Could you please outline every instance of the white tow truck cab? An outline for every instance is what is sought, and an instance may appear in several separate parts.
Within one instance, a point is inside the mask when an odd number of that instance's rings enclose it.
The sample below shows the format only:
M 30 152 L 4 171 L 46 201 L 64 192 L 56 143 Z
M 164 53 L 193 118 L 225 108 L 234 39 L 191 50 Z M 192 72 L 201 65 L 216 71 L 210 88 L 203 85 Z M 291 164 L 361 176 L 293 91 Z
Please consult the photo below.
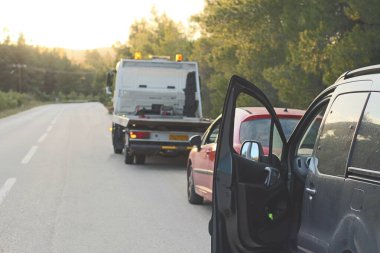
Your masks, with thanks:
M 123 149 L 125 154 L 125 163 L 130 164 L 134 161 L 138 164 L 144 164 L 146 155 L 165 153 L 181 154 L 186 153 L 190 148 L 188 141 L 192 135 L 203 133 L 211 121 L 203 119 L 198 69 L 197 62 L 170 61 L 165 59 L 142 60 L 130 59 L 122 59 L 117 63 L 113 97 L 113 116 L 112 135 L 113 145 L 115 153 L 122 153 Z M 114 72 L 110 72 L 107 77 L 108 91 L 112 83 L 111 79 Z M 177 55 L 177 59 L 182 58 Z

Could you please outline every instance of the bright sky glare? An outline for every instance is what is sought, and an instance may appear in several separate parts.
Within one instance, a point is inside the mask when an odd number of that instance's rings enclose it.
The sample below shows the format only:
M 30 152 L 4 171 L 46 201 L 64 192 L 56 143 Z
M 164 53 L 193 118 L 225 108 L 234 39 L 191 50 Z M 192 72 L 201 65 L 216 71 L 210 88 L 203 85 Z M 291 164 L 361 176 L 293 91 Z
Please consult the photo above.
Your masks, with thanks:
M 202 11 L 204 4 L 204 0 L 136 0 L 132 1 L 122 0 L 94 0 L 90 1 L 86 0 L 7 0 L 1 1 L 0 16 L 0 42 L 8 33 L 13 39 L 17 39 L 19 32 L 25 35 L 28 44 L 39 45 L 50 47 L 60 47 L 74 49 L 90 49 L 102 47 L 109 47 L 117 41 L 124 42 L 127 40 L 130 26 L 136 19 L 147 18 L 151 17 L 150 13 L 153 6 L 156 8 L 159 14 L 165 13 L 175 21 L 181 21 L 186 27 L 188 21 L 191 16 Z

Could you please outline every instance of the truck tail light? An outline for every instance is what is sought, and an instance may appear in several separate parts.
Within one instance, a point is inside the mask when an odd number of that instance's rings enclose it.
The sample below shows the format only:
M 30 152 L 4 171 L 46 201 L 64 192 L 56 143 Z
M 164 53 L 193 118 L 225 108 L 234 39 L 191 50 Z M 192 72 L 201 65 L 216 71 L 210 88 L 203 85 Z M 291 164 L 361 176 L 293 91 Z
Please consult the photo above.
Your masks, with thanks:
M 149 139 L 150 137 L 150 132 L 132 132 L 131 130 L 130 134 L 130 138 L 133 139 Z

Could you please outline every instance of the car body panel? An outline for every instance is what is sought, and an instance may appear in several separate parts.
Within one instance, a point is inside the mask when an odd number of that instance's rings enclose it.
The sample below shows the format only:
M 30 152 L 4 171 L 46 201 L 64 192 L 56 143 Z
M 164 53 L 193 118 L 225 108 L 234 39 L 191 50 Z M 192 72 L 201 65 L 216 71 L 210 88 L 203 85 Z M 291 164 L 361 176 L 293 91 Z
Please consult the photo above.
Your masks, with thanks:
M 380 203 L 379 199 L 380 187 L 380 107 L 380 65 L 365 68 L 362 76 L 358 74 L 361 70 L 349 71 L 342 75 L 335 84 L 326 89 L 315 98 L 287 142 L 282 138 L 284 144 L 281 155 L 281 164 L 274 164 L 267 160 L 250 161 L 236 153 L 229 142 L 233 135 L 230 123 L 238 93 L 242 91 L 259 100 L 270 112 L 276 127 L 281 128 L 277 123 L 276 116 L 268 100 L 257 87 L 247 81 L 232 77 L 225 102 L 221 127 L 224 139 L 218 141 L 214 178 L 214 189 L 213 215 L 211 221 L 212 253 L 282 252 L 380 252 Z M 272 218 L 273 226 L 280 229 L 265 227 L 269 218 L 256 209 L 267 205 L 260 201 L 271 201 L 272 194 L 277 194 L 275 187 L 271 187 L 265 191 L 260 187 L 260 170 L 267 165 L 278 166 L 280 171 L 288 173 L 287 177 L 281 174 L 280 179 L 288 181 L 282 189 L 292 200 L 292 205 L 283 207 L 291 211 L 288 218 L 277 220 Z M 298 153 L 310 131 L 314 132 L 314 122 L 318 129 L 312 151 Z M 289 220 L 289 226 L 281 227 L 281 222 Z M 269 146 L 269 157 L 274 151 L 273 147 Z M 243 210 L 250 205 L 249 200 L 254 202 L 250 209 Z M 286 199 L 286 195 L 279 194 L 278 198 Z M 257 219 L 257 223 L 251 223 L 251 219 Z M 260 162 L 268 163 L 261 167 Z
M 196 193 L 208 201 L 212 201 L 212 194 L 213 178 L 215 157 L 217 145 L 216 143 L 201 145 L 200 151 L 196 148 L 194 148 L 190 151 L 188 164 L 192 164 L 193 176 L 193 180 Z M 243 107 L 241 108 L 237 108 L 235 114 L 235 120 L 234 125 L 235 125 L 233 141 L 233 146 L 236 153 L 240 153 L 242 142 L 240 139 L 240 130 L 243 122 L 259 120 L 260 119 L 271 119 L 266 109 L 262 107 Z M 301 118 L 305 111 L 296 109 L 280 108 L 274 108 L 279 117 L 280 120 L 285 119 L 294 119 L 298 121 Z M 214 125 L 220 123 L 220 116 L 210 126 L 205 133 L 204 139 L 209 134 L 211 129 L 213 129 Z M 269 152 L 268 147 L 264 147 L 264 153 L 266 154 Z
M 280 143 L 286 143 L 286 137 L 282 130 L 280 122 L 270 102 L 262 91 L 247 81 L 234 75 L 230 81 L 224 106 L 220 134 L 224 138 L 218 138 L 213 189 L 212 240 L 212 252 L 224 253 L 239 252 L 246 252 L 246 249 L 261 252 L 276 252 L 286 237 L 281 232 L 288 227 L 288 196 L 285 183 L 280 177 L 271 185 L 263 187 L 264 181 L 267 177 L 266 164 L 239 157 L 233 147 L 233 140 L 234 126 L 233 122 L 236 100 L 240 93 L 244 93 L 255 98 L 258 104 L 266 108 L 271 116 L 271 141 L 274 137 L 272 130 L 276 129 Z M 270 216 L 271 210 L 265 210 L 266 197 L 276 205 L 277 212 L 277 203 L 284 204 L 284 209 L 275 220 L 280 223 L 280 229 L 271 226 Z M 275 164 L 278 159 L 270 155 L 268 162 Z M 269 153 L 272 154 L 272 145 L 269 145 Z M 254 198 L 255 204 L 246 201 Z M 252 230 L 253 224 L 260 228 Z M 288 172 L 281 172 L 284 177 Z

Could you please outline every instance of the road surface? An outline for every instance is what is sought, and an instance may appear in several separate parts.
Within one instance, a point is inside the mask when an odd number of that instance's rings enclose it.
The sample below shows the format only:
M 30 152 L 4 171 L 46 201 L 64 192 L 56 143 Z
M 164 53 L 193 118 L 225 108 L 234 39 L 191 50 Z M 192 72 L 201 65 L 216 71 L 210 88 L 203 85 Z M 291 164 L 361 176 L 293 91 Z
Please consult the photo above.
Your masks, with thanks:
M 207 228 L 211 212 L 211 205 L 194 206 L 188 204 L 186 196 L 186 181 L 185 160 L 177 158 L 148 158 L 146 165 L 125 165 L 122 155 L 113 154 L 109 129 L 111 125 L 111 117 L 100 103 L 81 103 L 79 104 L 60 104 L 43 106 L 0 120 L 0 252 L 116 252 L 139 253 L 149 252 L 176 253 L 195 253 L 210 252 L 210 239 Z

